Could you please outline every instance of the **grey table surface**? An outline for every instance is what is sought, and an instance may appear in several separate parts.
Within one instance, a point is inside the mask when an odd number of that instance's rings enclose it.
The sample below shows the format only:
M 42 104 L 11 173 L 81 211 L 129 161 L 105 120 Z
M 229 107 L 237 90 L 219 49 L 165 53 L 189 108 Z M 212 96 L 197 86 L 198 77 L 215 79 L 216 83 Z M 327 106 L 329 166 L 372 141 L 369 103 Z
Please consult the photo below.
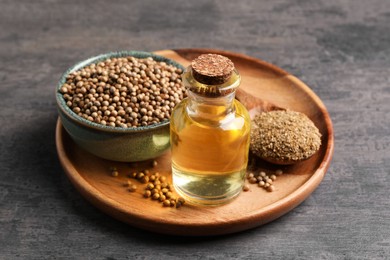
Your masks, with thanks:
M 0 0 L 0 240 L 0 259 L 267 259 L 390 259 L 390 2 L 386 0 L 345 0 L 205 1 L 149 1 L 64 1 L 52 0 L 30 1 Z M 323 181 L 311 196 L 291 212 L 268 224 L 251 230 L 227 236 L 191 238 L 160 235 L 135 228 L 115 220 L 96 209 L 79 194 L 65 176 L 57 158 L 54 135 L 57 116 L 54 89 L 61 74 L 79 60 L 105 52 L 121 50 L 142 50 L 149 51 L 177 48 L 215 48 L 246 54 L 272 63 L 297 76 L 309 85 L 325 104 L 333 121 L 335 133 L 335 151 L 332 163 Z

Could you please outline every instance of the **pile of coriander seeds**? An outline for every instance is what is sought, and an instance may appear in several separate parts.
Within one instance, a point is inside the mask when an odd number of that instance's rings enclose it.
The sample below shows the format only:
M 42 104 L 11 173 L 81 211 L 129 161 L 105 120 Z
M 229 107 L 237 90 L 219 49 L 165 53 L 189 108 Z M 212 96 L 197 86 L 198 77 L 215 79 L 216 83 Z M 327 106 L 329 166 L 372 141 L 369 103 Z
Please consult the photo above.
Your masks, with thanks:
M 149 198 L 153 200 L 161 203 L 163 207 L 168 207 L 179 208 L 185 204 L 185 200 L 181 197 L 175 195 L 173 185 L 169 182 L 165 176 L 156 171 L 152 173 L 150 169 L 146 169 L 139 171 L 133 171 L 127 175 L 128 178 L 124 184 L 128 191 L 133 193 L 137 191 L 138 185 L 129 179 L 133 179 L 139 183 L 140 185 L 144 184 L 143 186 L 144 188 L 143 197 L 147 199 Z M 111 177 L 117 177 L 120 175 L 118 169 L 115 167 L 110 167 Z M 157 162 L 155 159 L 153 162 L 153 167 L 157 166 Z
M 117 58 L 110 58 L 100 62 L 92 64 L 69 74 L 66 78 L 66 82 L 61 86 L 60 91 L 67 105 L 73 112 L 89 121 L 104 125 L 123 128 L 145 126 L 169 120 L 171 111 L 185 96 L 185 91 L 181 83 L 180 75 L 182 71 L 181 69 L 163 62 L 156 61 L 152 58 L 139 59 L 134 57 L 121 57 Z
M 277 176 L 283 175 L 283 171 L 281 169 L 277 169 L 273 174 L 272 172 L 266 173 L 265 171 L 251 172 L 247 173 L 246 176 L 247 179 L 250 184 L 257 184 L 259 188 L 260 187 L 270 192 L 274 191 L 275 189 L 274 183 L 277 178 Z M 246 191 L 248 190 L 243 190 Z

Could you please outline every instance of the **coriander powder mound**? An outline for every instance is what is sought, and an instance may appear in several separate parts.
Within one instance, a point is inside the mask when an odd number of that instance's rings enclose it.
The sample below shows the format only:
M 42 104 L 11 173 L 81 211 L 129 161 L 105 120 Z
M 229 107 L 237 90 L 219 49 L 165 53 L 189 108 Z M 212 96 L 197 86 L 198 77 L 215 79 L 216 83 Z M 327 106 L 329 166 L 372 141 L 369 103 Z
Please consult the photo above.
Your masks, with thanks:
M 283 164 L 290 164 L 307 159 L 313 155 L 319 150 L 321 143 L 321 135 L 318 129 L 310 119 L 303 113 L 287 110 L 275 110 L 277 111 L 263 112 L 255 116 L 254 120 L 252 122 L 250 149 L 255 155 L 267 161 Z

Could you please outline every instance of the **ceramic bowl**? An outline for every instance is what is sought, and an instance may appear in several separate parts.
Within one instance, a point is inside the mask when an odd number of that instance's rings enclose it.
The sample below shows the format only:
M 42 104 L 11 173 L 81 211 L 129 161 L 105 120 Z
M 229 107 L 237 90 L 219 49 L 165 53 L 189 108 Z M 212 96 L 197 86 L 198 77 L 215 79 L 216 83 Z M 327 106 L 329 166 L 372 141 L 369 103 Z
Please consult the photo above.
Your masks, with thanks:
M 56 89 L 56 98 L 59 115 L 62 125 L 70 136 L 80 147 L 97 156 L 106 159 L 115 161 L 128 162 L 142 161 L 158 157 L 168 150 L 170 146 L 169 127 L 169 120 L 161 122 L 151 125 L 133 128 L 126 128 L 106 126 L 86 120 L 75 113 L 68 107 L 60 91 L 61 86 L 66 82 L 66 78 L 68 74 L 91 64 L 100 62 L 109 58 L 132 56 L 138 58 L 144 58 L 151 57 L 157 61 L 163 61 L 176 67 L 184 69 L 181 65 L 167 58 L 146 52 L 134 51 L 122 51 L 103 54 L 81 61 L 67 70 L 61 77 Z

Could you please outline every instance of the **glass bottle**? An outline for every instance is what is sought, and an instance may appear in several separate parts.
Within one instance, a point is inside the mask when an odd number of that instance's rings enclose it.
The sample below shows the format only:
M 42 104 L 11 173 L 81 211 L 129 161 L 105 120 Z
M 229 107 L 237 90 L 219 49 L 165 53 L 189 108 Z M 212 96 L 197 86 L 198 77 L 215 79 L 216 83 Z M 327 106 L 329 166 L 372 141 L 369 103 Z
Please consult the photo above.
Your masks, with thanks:
M 226 203 L 233 199 L 241 192 L 244 181 L 248 159 L 250 131 L 250 118 L 247 110 L 240 102 L 235 99 L 235 91 L 241 80 L 240 76 L 230 59 L 220 55 L 212 54 L 204 54 L 195 59 L 182 75 L 182 80 L 187 92 L 187 98 L 175 107 L 171 115 L 170 129 L 171 137 L 172 167 L 173 184 L 177 192 L 189 202 L 204 205 L 217 205 Z

